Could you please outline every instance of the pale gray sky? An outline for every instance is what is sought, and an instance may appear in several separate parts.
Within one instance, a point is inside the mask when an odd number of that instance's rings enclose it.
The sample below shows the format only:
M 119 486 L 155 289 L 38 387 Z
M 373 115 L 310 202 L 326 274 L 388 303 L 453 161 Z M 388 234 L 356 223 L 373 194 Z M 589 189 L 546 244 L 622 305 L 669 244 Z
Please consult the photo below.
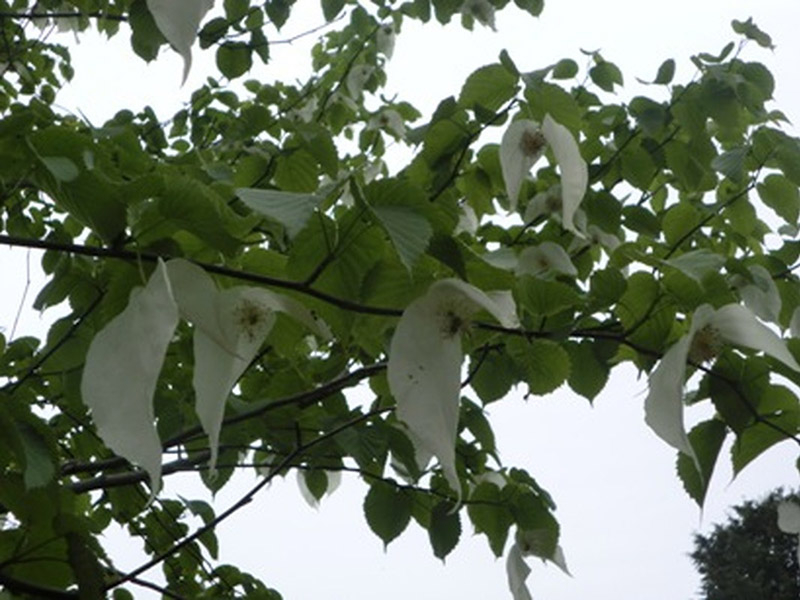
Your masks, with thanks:
M 675 474 L 674 453 L 644 425 L 642 407 L 647 383 L 629 368 L 619 369 L 593 407 L 564 388 L 547 397 L 523 401 L 518 393 L 489 407 L 503 461 L 525 467 L 555 498 L 562 527 L 562 545 L 574 578 L 568 578 L 557 569 L 535 564 L 528 584 L 535 598 L 546 600 L 685 600 L 694 598 L 699 579 L 686 555 L 691 549 L 691 533 L 724 518 L 726 507 L 780 485 L 797 486 L 796 448 L 781 444 L 747 468 L 732 484 L 725 459 L 713 481 L 703 516 L 686 494 Z M 457 93 L 465 77 L 477 67 L 494 61 L 505 47 L 522 70 L 536 69 L 568 56 L 584 64 L 579 48 L 602 51 L 604 57 L 620 66 L 626 78 L 622 99 L 637 93 L 634 76 L 651 80 L 663 59 L 674 58 L 678 64 L 676 81 L 687 80 L 695 72 L 688 56 L 701 51 L 716 53 L 733 37 L 729 21 L 751 17 L 774 38 L 775 53 L 750 45 L 744 58 L 764 62 L 777 78 L 776 105 L 794 120 L 800 119 L 800 90 L 796 57 L 800 55 L 800 4 L 794 0 L 735 1 L 725 0 L 674 0 L 669 3 L 579 0 L 551 0 L 539 19 L 527 18 L 512 8 L 498 16 L 496 33 L 477 27 L 472 34 L 456 26 L 409 26 L 399 38 L 391 65 L 389 89 L 428 111 L 443 97 Z M 347 477 L 339 490 L 315 511 L 304 504 L 292 476 L 275 484 L 222 526 L 219 533 L 223 560 L 253 571 L 291 600 L 322 597 L 333 600 L 407 600 L 509 598 L 503 561 L 494 559 L 483 537 L 473 536 L 467 521 L 462 541 L 444 565 L 432 556 L 426 534 L 413 524 L 384 554 L 381 541 L 369 531 L 360 508 L 366 486 Z M 213 57 L 196 49 L 194 68 L 184 89 L 179 88 L 181 65 L 179 57 L 167 51 L 151 66 L 130 58 L 125 34 L 112 43 L 83 42 L 74 51 L 77 80 L 59 99 L 62 105 L 79 109 L 98 123 L 120 108 L 154 104 L 165 118 L 201 80 Z M 0 301 L 0 326 L 10 329 L 25 281 L 25 252 L 0 248 L 4 283 Z M 273 48 L 274 62 L 252 75 L 270 79 L 297 75 L 308 68 L 304 43 Z M 216 499 L 219 511 L 229 505 L 253 479 L 243 475 L 235 488 L 223 490 Z M 39 317 L 28 309 L 16 333 L 43 332 Z M 198 487 L 186 476 L 179 483 L 184 496 Z M 130 553 L 118 566 L 135 566 L 136 556 Z M 285 36 L 303 29 L 297 22 Z M 33 266 L 39 263 L 38 253 L 31 253 Z M 34 284 L 27 305 L 39 288 Z

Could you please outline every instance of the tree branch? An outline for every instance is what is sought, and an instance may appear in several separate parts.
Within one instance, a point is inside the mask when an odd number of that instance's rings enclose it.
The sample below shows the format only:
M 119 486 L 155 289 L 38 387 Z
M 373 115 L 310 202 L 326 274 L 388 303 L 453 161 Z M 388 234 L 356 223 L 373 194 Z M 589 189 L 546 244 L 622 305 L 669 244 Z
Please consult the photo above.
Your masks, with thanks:
M 4 11 L 0 13 L 0 19 L 19 19 L 23 20 L 48 19 L 85 18 L 123 22 L 127 22 L 129 18 L 125 15 L 117 15 L 105 13 L 99 11 L 89 12 L 70 12 L 66 11 L 44 12 L 35 12 L 21 13 Z
M 370 306 L 337 297 L 311 287 L 302 282 L 280 279 L 199 261 L 190 261 L 209 272 L 239 280 L 294 291 L 315 298 L 344 310 L 365 314 L 397 317 L 402 314 L 402 310 L 398 309 Z M 142 261 L 154 263 L 160 260 L 168 260 L 174 257 L 136 251 L 65 243 L 6 235 L 2 234 L 0 238 L 0 244 L 57 251 L 99 258 L 112 258 L 136 262 Z
M 272 471 L 259 482 L 238 501 L 206 524 L 200 527 L 193 533 L 186 536 L 166 550 L 160 553 L 145 563 L 105 587 L 107 591 L 137 577 L 141 574 L 160 563 L 200 537 L 208 531 L 212 530 L 223 521 L 243 507 L 250 503 L 260 490 L 266 486 L 278 475 L 305 452 L 322 442 L 328 440 L 339 433 L 368 419 L 393 409 L 394 408 L 382 408 L 362 415 L 343 424 L 305 444 L 299 446 L 289 454 L 277 465 L 276 469 Z
M 322 400 L 339 391 L 386 369 L 386 363 L 377 363 L 356 370 L 309 391 L 293 395 L 283 399 L 267 402 L 243 412 L 229 417 L 223 420 L 223 427 L 254 418 L 276 409 L 292 405 L 298 405 L 302 408 Z M 98 489 L 105 489 L 138 483 L 146 480 L 147 476 L 144 471 L 130 471 L 128 472 L 98 476 L 91 479 L 74 482 L 69 486 L 75 493 L 82 493 Z M 114 457 L 107 460 L 87 463 L 66 463 L 61 470 L 62 475 L 93 472 L 116 468 L 126 465 L 127 461 L 119 457 Z M 171 474 L 203 462 L 209 458 L 210 452 L 205 451 L 191 457 L 170 462 L 164 465 L 162 474 Z M 165 442 L 163 446 L 165 450 L 180 444 L 204 432 L 200 426 L 196 426 L 174 436 Z

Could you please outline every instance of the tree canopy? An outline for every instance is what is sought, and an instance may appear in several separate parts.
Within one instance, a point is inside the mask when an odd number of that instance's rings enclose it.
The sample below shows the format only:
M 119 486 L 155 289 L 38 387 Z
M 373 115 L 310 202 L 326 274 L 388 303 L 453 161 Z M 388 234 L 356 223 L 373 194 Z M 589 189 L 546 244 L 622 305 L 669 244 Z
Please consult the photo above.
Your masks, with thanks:
M 798 539 L 780 528 L 779 506 L 795 506 L 800 511 L 800 495 L 778 490 L 757 501 L 747 501 L 733 508 L 733 513 L 726 523 L 716 525 L 708 535 L 695 535 L 692 557 L 702 577 L 701 593 L 704 600 L 731 600 L 757 598 L 768 600 L 789 600 L 800 596 L 800 565 L 798 561 Z
M 269 62 L 271 37 L 293 18 L 292 0 L 182 0 L 0 0 L 0 244 L 41 249 L 46 284 L 36 297 L 35 308 L 67 307 L 44 338 L 0 336 L 0 583 L 7 598 L 130 598 L 137 587 L 155 588 L 168 598 L 280 598 L 269 582 L 218 561 L 217 528 L 273 480 L 298 471 L 304 494 L 318 502 L 346 472 L 365 481 L 364 515 L 371 529 L 387 545 L 413 522 L 428 532 L 432 553 L 443 560 L 469 526 L 484 536 L 495 556 L 505 556 L 511 596 L 527 600 L 528 556 L 551 561 L 567 571 L 553 497 L 526 470 L 503 462 L 485 408 L 517 389 L 540 396 L 565 386 L 592 402 L 617 364 L 630 363 L 650 379 L 644 406 L 646 425 L 677 453 L 677 473 L 689 496 L 702 506 L 717 459 L 728 438 L 735 474 L 779 441 L 799 442 L 800 241 L 800 140 L 785 132 L 786 116 L 770 104 L 775 83 L 769 69 L 749 56 L 755 46 L 772 48 L 771 38 L 750 19 L 732 22 L 732 41 L 720 50 L 691 57 L 697 74 L 689 81 L 675 82 L 675 59 L 664 59 L 642 94 L 622 101 L 623 72 L 597 51 L 522 72 L 507 51 L 478 69 L 426 116 L 401 97 L 383 94 L 395 39 L 411 21 L 493 28 L 500 9 L 537 17 L 544 7 L 538 0 L 320 0 L 325 23 L 312 50 L 313 74 L 303 82 L 247 79 L 254 61 Z M 132 51 L 147 62 L 175 50 L 190 73 L 193 53 L 214 52 L 217 69 L 171 117 L 123 108 L 101 126 L 57 108 L 58 91 L 73 75 L 68 45 L 53 30 L 82 34 L 88 29 L 130 37 Z M 257 472 L 259 482 L 239 501 L 221 511 L 205 501 L 162 494 L 164 479 L 192 470 L 212 492 L 223 488 L 237 469 Z M 141 541 L 151 558 L 124 573 L 104 548 L 103 532 L 116 522 Z M 683 407 L 700 402 L 713 407 L 713 416 L 687 429 Z M 392 146 L 408 150 L 405 165 L 387 157 Z M 154 567 L 163 568 L 164 587 L 147 579 Z

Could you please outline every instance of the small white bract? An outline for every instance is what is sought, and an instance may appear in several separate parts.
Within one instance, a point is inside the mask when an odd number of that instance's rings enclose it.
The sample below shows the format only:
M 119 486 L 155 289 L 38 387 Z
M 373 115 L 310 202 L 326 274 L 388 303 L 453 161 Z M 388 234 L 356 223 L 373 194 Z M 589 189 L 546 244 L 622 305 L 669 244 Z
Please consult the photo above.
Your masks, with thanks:
M 176 51 L 184 58 L 184 69 L 182 83 L 186 81 L 191 67 L 192 59 L 191 48 L 196 39 L 200 23 L 207 12 L 212 8 L 214 0 L 183 0 L 179 2 L 175 0 L 147 0 L 147 6 L 159 30 Z
M 385 25 L 381 26 L 376 34 L 376 47 L 379 52 L 385 55 L 387 59 L 391 58 L 393 54 L 395 43 L 395 32 L 394 28 L 390 23 Z
M 785 342 L 766 326 L 759 322 L 750 310 L 738 304 L 730 304 L 714 310 L 710 305 L 702 305 L 694 313 L 689 331 L 665 353 L 659 364 L 650 374 L 648 395 L 645 401 L 646 422 L 660 438 L 678 450 L 698 461 L 684 428 L 683 407 L 683 393 L 687 360 L 697 363 L 709 361 L 716 357 L 727 344 L 746 347 L 763 352 L 800 372 L 800 367 L 786 347 Z
M 797 552 L 798 562 L 800 562 L 800 505 L 791 501 L 783 501 L 778 506 L 777 525 L 780 530 L 788 534 L 798 535 L 798 547 Z
M 516 209 L 523 181 L 549 145 L 561 172 L 560 209 L 563 227 L 572 232 L 578 234 L 574 221 L 575 214 L 586 192 L 588 185 L 588 168 L 580 153 L 576 140 L 568 129 L 555 121 L 547 113 L 540 128 L 535 121 L 521 119 L 513 122 L 507 129 L 502 138 L 500 148 L 500 162 L 511 209 Z M 553 212 L 556 207 L 552 206 L 530 207 L 526 214 L 526 222 L 532 209 L 544 212 Z M 551 202 L 559 199 L 554 194 L 543 197 L 542 202 Z
M 516 270 L 517 274 L 527 274 L 542 277 L 559 273 L 570 276 L 577 276 L 577 271 L 569 256 L 562 246 L 550 241 L 545 241 L 538 245 L 524 249 L 519 255 Z

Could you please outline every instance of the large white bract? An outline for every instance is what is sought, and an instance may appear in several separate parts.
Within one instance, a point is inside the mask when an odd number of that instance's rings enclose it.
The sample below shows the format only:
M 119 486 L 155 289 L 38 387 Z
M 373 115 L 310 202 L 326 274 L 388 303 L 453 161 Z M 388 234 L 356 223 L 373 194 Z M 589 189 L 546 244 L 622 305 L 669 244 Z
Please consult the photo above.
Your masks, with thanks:
M 397 403 L 397 417 L 408 426 L 418 457 L 432 454 L 438 458 L 445 476 L 455 491 L 460 494 L 460 486 L 455 467 L 455 451 L 460 393 L 460 376 L 462 360 L 461 335 L 472 316 L 480 310 L 485 309 L 506 327 L 517 327 L 516 308 L 509 292 L 497 292 L 490 295 L 461 280 L 445 279 L 432 284 L 425 295 L 412 302 L 405 310 L 394 333 L 390 346 L 387 377 L 390 389 Z
M 528 556 L 537 556 L 556 565 L 566 574 L 571 576 L 562 548 L 558 545 L 551 556 L 545 556 L 536 551 L 538 531 L 518 531 L 506 559 L 506 568 L 509 587 L 514 600 L 531 600 L 531 596 L 525 582 L 531 571 L 524 558 Z
M 150 477 L 151 497 L 160 489 L 161 467 L 161 444 L 155 429 L 153 399 L 158 378 L 168 346 L 179 320 L 178 308 L 171 291 L 164 263 L 160 262 L 145 287 L 135 289 L 126 308 L 106 325 L 93 339 L 88 349 L 81 384 L 81 393 L 85 403 L 91 410 L 98 434 L 108 447 L 118 455 L 143 468 Z
M 184 61 L 184 68 L 182 82 L 185 83 L 191 66 L 192 60 L 191 48 L 196 39 L 200 23 L 207 12 L 212 8 L 214 0 L 147 0 L 147 6 L 154 19 L 159 30 L 176 51 L 181 55 Z
M 800 371 L 800 367 L 788 350 L 783 340 L 767 327 L 758 321 L 750 310 L 738 304 L 730 304 L 714 310 L 710 305 L 702 305 L 694 313 L 689 331 L 668 350 L 649 377 L 649 392 L 645 402 L 646 422 L 665 442 L 696 460 L 696 455 L 690 443 L 684 426 L 683 391 L 687 360 L 699 363 L 712 359 L 728 344 L 745 347 L 764 352 L 793 369 Z
M 327 327 L 296 301 L 261 288 L 237 287 L 220 291 L 203 268 L 183 259 L 174 259 L 165 264 L 160 262 L 143 291 L 133 295 L 128 307 L 95 336 L 88 352 L 82 380 L 82 393 L 85 402 L 92 410 L 99 434 L 106 444 L 120 456 L 145 469 L 149 475 L 154 493 L 160 488 L 161 443 L 156 432 L 153 401 L 157 379 L 170 341 L 181 317 L 194 325 L 194 361 L 193 380 L 196 415 L 209 439 L 210 455 L 209 467 L 213 473 L 217 458 L 220 432 L 228 397 L 236 382 L 256 355 L 275 322 L 275 312 L 288 314 L 322 339 L 330 336 Z
M 502 172 L 511 209 L 516 209 L 522 185 L 530 170 L 543 154 L 547 146 L 551 148 L 561 174 L 561 199 L 562 223 L 565 229 L 577 233 L 574 222 L 574 216 L 586 192 L 588 185 L 588 168 L 580 153 L 578 144 L 571 132 L 546 114 L 540 127 L 535 121 L 522 119 L 512 122 L 502 137 L 499 154 Z

